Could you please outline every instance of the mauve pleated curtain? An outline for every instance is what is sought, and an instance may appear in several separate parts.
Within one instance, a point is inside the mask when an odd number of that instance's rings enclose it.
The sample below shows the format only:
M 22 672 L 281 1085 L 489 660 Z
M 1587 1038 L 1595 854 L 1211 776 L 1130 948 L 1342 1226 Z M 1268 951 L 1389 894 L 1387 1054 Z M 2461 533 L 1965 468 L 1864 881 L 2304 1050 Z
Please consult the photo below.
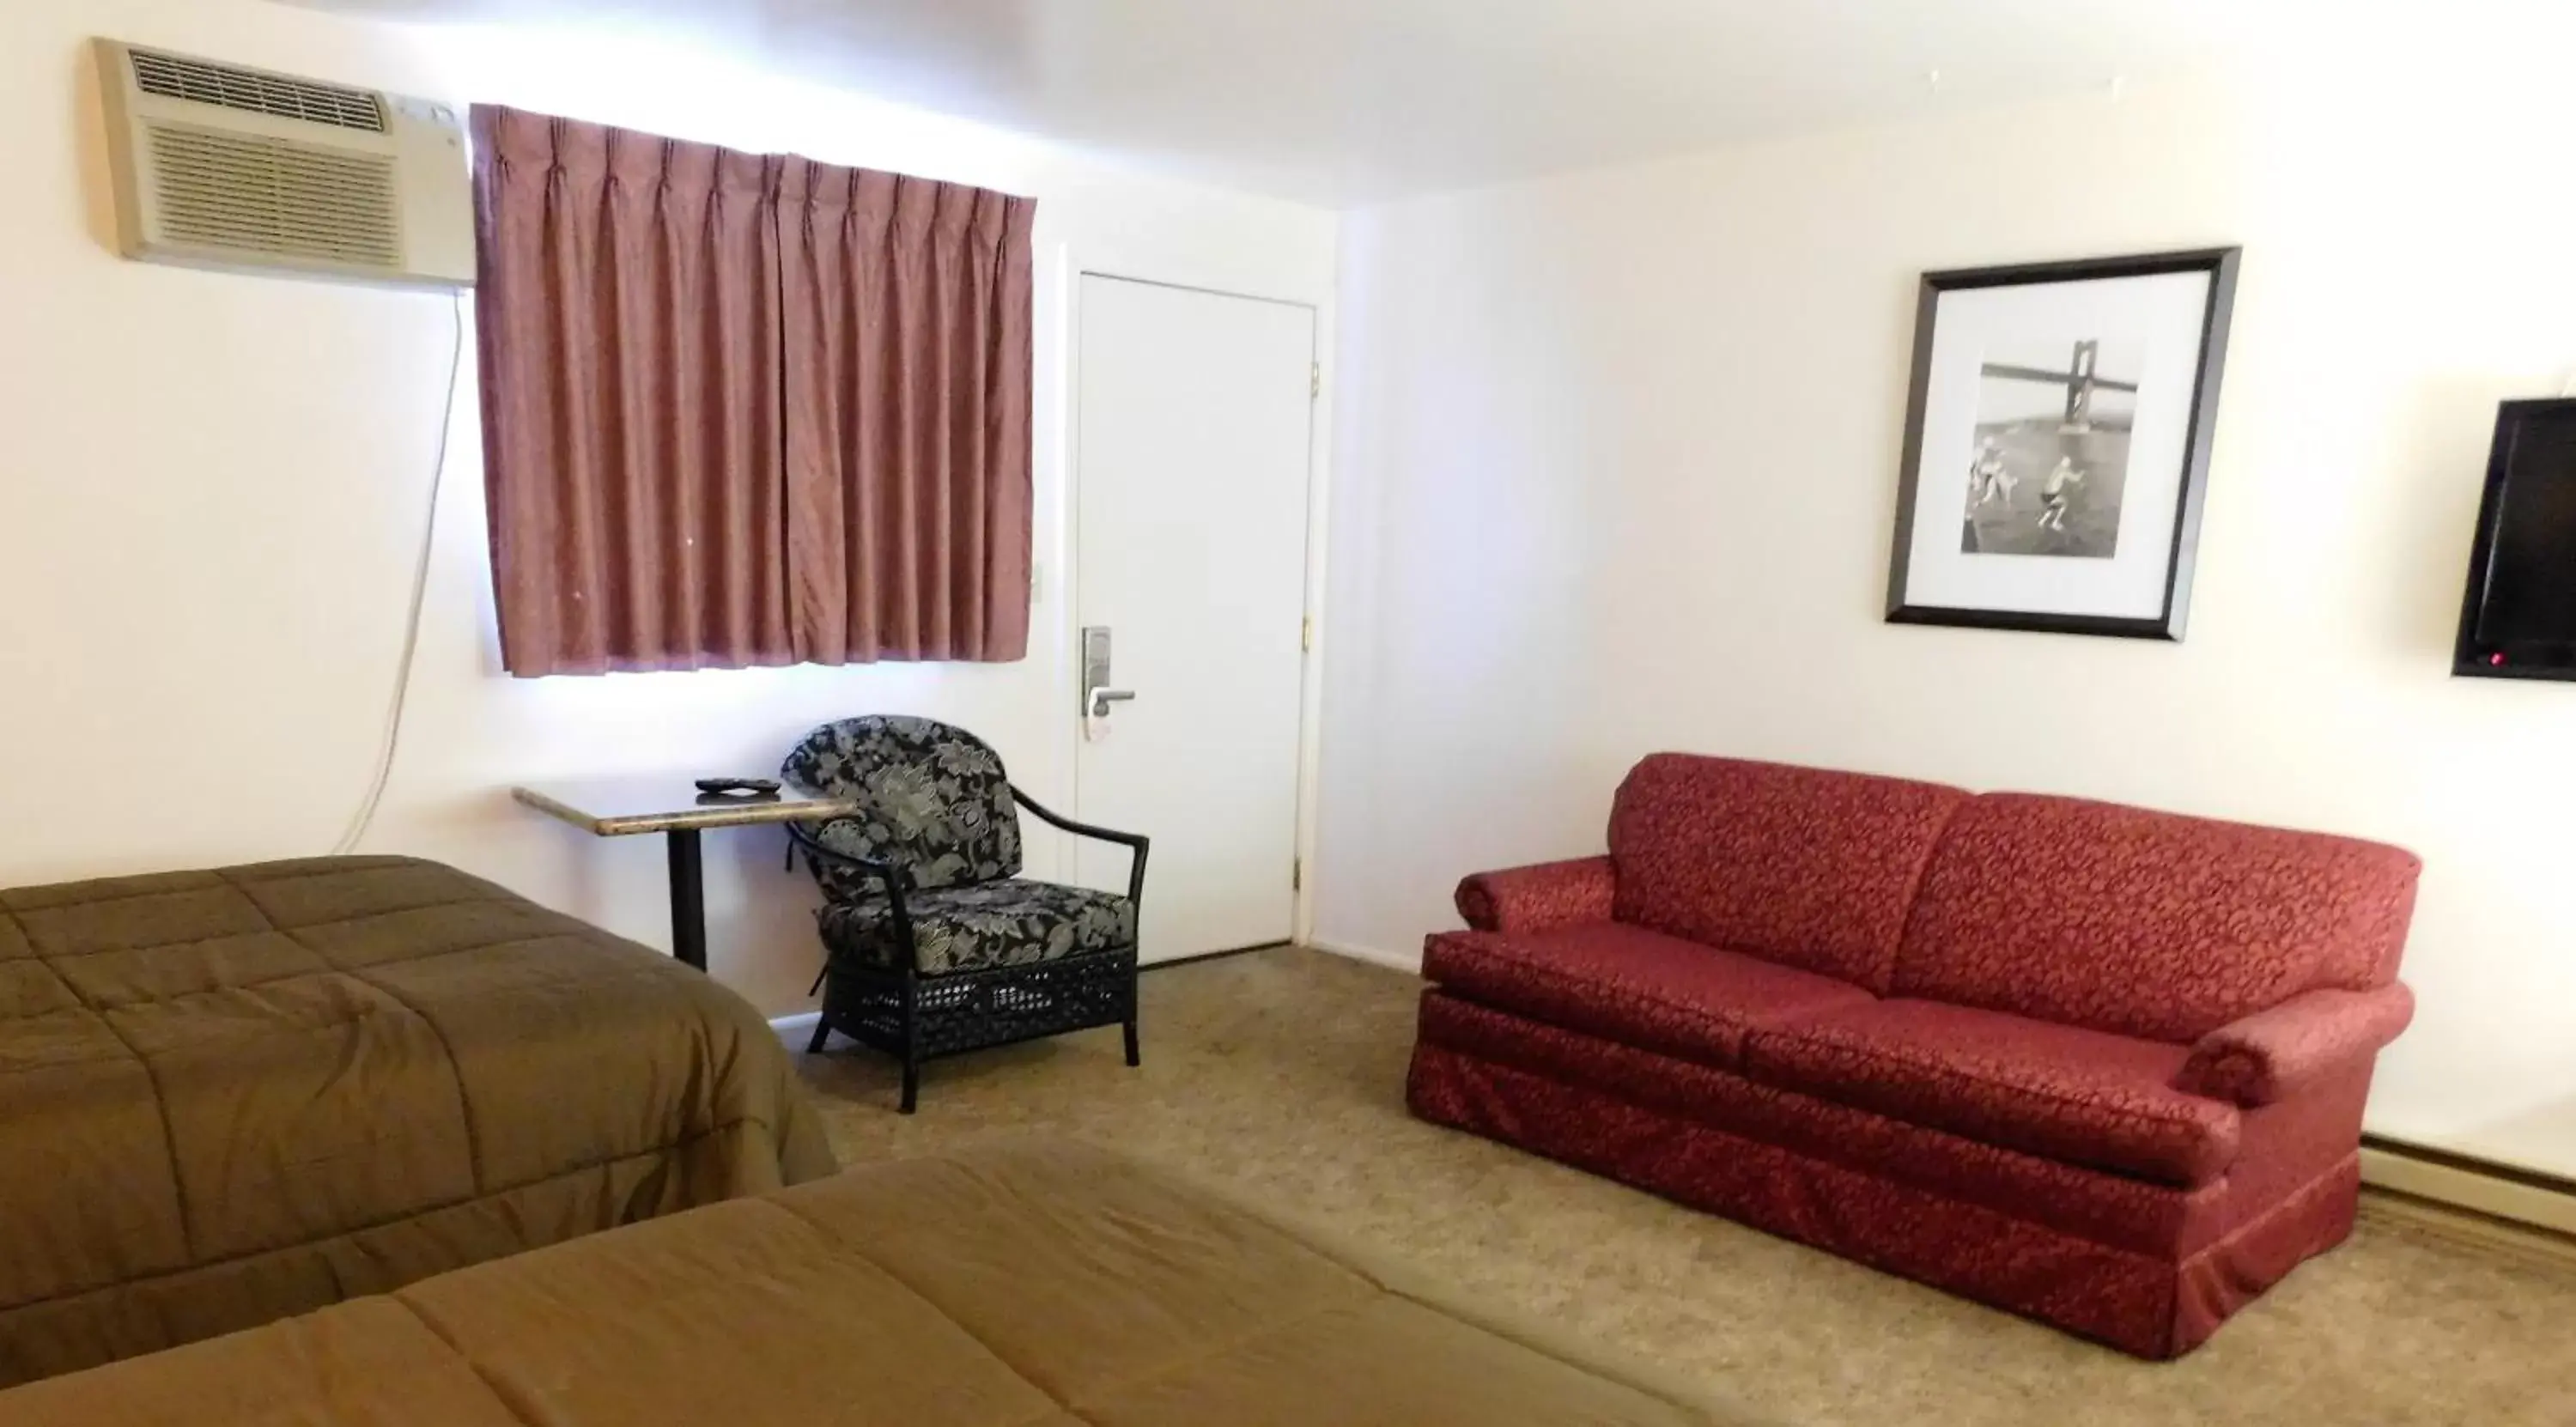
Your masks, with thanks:
M 1030 537 L 1031 201 L 976 188 L 787 158 L 777 188 L 787 351 L 790 606 L 799 659 L 829 664 L 891 659 L 1017 659 L 1025 653 L 1028 625 Z
M 521 676 L 889 659 L 1011 660 L 1025 656 L 1030 528 L 1030 202 L 971 188 L 738 152 L 488 106 L 475 112 L 482 273 L 478 304 L 490 532 L 505 667 Z

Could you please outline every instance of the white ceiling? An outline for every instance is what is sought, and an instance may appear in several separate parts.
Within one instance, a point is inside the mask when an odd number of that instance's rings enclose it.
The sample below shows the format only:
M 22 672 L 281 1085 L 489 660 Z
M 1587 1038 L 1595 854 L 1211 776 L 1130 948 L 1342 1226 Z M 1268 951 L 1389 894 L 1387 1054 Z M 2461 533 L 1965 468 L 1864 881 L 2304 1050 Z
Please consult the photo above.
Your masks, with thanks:
M 1191 178 L 1336 206 L 1701 148 L 1745 138 L 1871 122 L 1942 108 L 2080 92 L 2223 59 L 2251 42 L 2249 19 L 2270 0 L 304 0 L 327 8 L 408 18 L 571 22 L 665 31 L 775 69 L 1062 141 Z

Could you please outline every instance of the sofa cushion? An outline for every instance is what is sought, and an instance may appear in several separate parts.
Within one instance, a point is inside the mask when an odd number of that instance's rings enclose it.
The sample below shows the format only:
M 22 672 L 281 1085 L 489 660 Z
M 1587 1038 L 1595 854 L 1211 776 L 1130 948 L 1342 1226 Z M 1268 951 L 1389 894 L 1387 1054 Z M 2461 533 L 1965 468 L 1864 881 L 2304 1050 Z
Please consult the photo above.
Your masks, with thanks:
M 2309 989 L 2383 986 L 2394 976 L 2412 906 L 2418 861 L 2400 849 L 2346 838 L 2187 817 L 2083 800 L 1991 793 L 1958 810 L 1926 873 L 1894 968 L 1893 994 L 2010 1011 L 2064 1024 L 2160 1040 L 2188 1041 Z
M 1704 1064 L 1732 1068 L 1739 1064 L 1747 1030 L 1837 1006 L 1869 1003 L 1868 994 L 1844 982 L 1627 925 L 1606 922 L 1531 934 L 1456 932 L 1433 935 L 1426 945 L 1424 976 L 1454 996 L 1553 1025 Z
M 2236 1107 L 2174 1090 L 2170 1084 L 2188 1052 L 2182 1047 L 2041 1022 L 2002 1013 L 1921 1001 L 1893 1000 L 1841 1007 L 1752 1033 L 1743 1052 L 1746 1072 L 1768 1083 L 2006 1148 L 2189 1188 L 2213 1182 L 2236 1157 L 2242 1120 Z
M 1946 786 L 1859 774 L 1677 754 L 1658 754 L 1641 761 L 1621 784 L 1612 814 L 1608 841 L 1617 872 L 1615 907 L 1618 920 L 1833 977 L 1884 993 L 1919 879 L 1946 822 L 1968 794 Z

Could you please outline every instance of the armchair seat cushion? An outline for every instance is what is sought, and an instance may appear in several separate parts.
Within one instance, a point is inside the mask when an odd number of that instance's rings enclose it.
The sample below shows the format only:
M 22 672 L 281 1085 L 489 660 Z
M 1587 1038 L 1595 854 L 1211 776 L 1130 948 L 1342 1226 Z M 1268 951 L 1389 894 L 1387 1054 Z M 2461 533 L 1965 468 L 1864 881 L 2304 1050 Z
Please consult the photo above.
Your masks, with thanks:
M 1737 1067 L 1748 1031 L 1816 1011 L 1872 1002 L 1870 994 L 1844 981 L 1621 923 L 1603 921 L 1533 933 L 1456 932 L 1433 935 L 1426 946 L 1424 976 L 1457 997 L 1567 1029 L 1724 1069 Z
M 2171 1084 L 2189 1052 L 2186 1047 L 2031 1020 L 2010 1014 L 1922 1001 L 1892 1000 L 1830 1010 L 1790 1026 L 1759 1030 L 1744 1051 L 1747 1072 L 1761 1081 L 1995 1146 L 2183 1188 L 2211 1184 L 2234 1162 L 2240 1144 L 2241 1116 L 2237 1106 L 2175 1090 Z
M 1074 886 L 1015 878 L 912 892 L 906 898 L 921 975 L 934 976 L 1038 963 L 1134 947 L 1137 934 L 1136 906 L 1127 897 Z M 817 912 L 821 936 L 834 957 L 890 969 L 896 967 L 899 941 L 887 899 L 877 897 L 829 903 Z

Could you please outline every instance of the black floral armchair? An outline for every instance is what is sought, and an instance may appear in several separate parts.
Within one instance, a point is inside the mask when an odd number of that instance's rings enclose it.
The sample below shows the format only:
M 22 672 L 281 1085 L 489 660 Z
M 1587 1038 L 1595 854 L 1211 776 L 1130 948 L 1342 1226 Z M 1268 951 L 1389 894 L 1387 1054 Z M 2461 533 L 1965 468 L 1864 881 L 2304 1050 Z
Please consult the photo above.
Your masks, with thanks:
M 1053 813 L 1014 788 L 993 749 L 963 729 L 921 718 L 866 715 L 818 727 L 785 759 L 780 775 L 795 786 L 856 801 L 860 814 L 790 831 L 828 900 L 816 915 L 826 953 L 821 1014 L 809 1051 L 820 1051 L 834 1031 L 900 1058 L 903 1070 L 901 1110 L 915 1111 L 921 1063 L 940 1056 L 1099 1026 L 1123 1024 L 1127 1064 L 1140 1063 L 1136 1013 L 1137 927 L 1149 839 L 1081 824 Z M 1132 849 L 1127 895 L 1024 879 L 1018 813 L 1022 808 L 1059 829 Z

